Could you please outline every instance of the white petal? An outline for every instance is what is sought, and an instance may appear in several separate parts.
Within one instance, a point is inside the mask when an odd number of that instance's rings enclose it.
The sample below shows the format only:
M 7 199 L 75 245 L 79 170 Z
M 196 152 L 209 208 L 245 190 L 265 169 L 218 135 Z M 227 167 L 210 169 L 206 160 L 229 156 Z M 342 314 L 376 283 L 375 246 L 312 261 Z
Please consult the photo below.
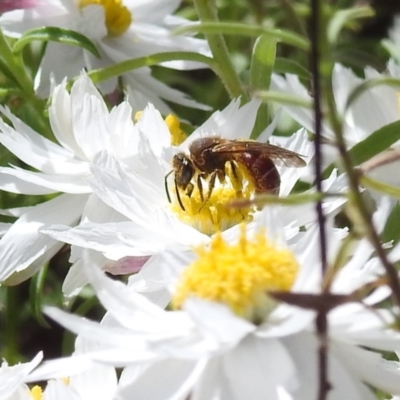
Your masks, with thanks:
M 0 129 L 2 133 L 0 136 L 0 142 L 19 158 L 26 163 L 41 171 L 51 174 L 81 174 L 87 172 L 88 168 L 86 164 L 74 159 L 74 154 L 45 138 L 34 131 L 28 126 L 16 118 L 6 109 L 1 107 L 0 109 L 13 123 L 15 129 L 4 123 L 0 118 Z
M 84 193 L 90 193 L 91 191 L 85 179 L 79 175 L 75 176 L 61 175 L 53 175 L 21 169 L 16 167 L 10 168 L 0 167 L 0 176 L 4 175 L 2 189 L 12 191 L 19 193 L 30 194 L 35 194 L 61 192 L 81 194 Z M 12 185 L 9 176 L 16 177 L 16 184 Z M 42 186 L 41 190 L 38 186 Z
M 187 398 L 190 393 L 191 388 L 198 377 L 202 366 L 198 367 L 194 361 L 168 359 L 166 360 L 143 367 L 139 366 L 135 368 L 135 371 L 131 371 L 132 367 L 126 372 L 130 373 L 129 379 L 125 378 L 123 372 L 121 377 L 122 383 L 118 393 L 119 399 L 124 400 L 134 399 L 137 400 L 175 400 Z M 153 383 L 157 380 L 157 384 Z
M 66 76 L 69 79 L 79 75 L 80 71 L 84 68 L 83 48 L 60 43 L 49 42 L 46 47 L 45 55 L 42 60 L 41 67 L 39 71 L 40 75 L 39 85 L 36 89 L 37 94 L 41 97 L 48 97 L 50 90 L 50 82 L 49 77 L 52 76 L 55 80 L 56 83 L 61 83 Z
M 28 377 L 32 370 L 34 370 L 41 361 L 44 353 L 40 352 L 29 362 L 15 365 L 10 367 L 4 360 L 2 364 L 0 370 L 0 395 L 2 399 L 8 399 L 18 387 L 22 384 L 27 381 L 27 377 Z
M 343 363 L 354 375 L 358 376 L 360 380 L 371 385 L 376 388 L 380 389 L 386 393 L 389 393 L 393 395 L 400 395 L 400 389 L 399 383 L 400 375 L 400 363 L 386 360 L 379 354 L 349 345 L 343 345 L 333 347 L 334 353 L 338 355 Z
M 42 395 L 42 400 L 80 400 L 81 398 L 79 394 L 70 386 L 62 380 L 53 380 L 49 381 Z
M 226 380 L 226 385 L 228 385 L 234 399 L 246 399 L 263 400 L 266 398 L 277 398 L 277 388 L 281 386 L 294 390 L 297 386 L 294 363 L 291 359 L 290 355 L 280 341 L 276 340 L 268 340 L 255 338 L 254 336 L 248 336 L 234 349 L 223 357 Z
M 62 195 L 54 199 L 31 208 L 23 216 L 18 219 L 0 241 L 0 281 L 4 280 L 16 271 L 20 271 L 28 267 L 31 263 L 50 250 L 57 242 L 40 233 L 39 230 L 45 223 L 56 222 L 72 224 L 78 220 L 80 213 L 87 198 L 86 196 L 80 196 Z
M 240 100 L 238 99 L 231 102 L 224 110 L 214 112 L 208 120 L 192 133 L 189 139 L 184 142 L 189 143 L 203 135 L 215 134 L 231 140 L 242 138 L 247 139 L 250 137 L 254 124 L 258 109 L 260 104 L 260 100 L 253 100 L 241 107 L 240 106 Z

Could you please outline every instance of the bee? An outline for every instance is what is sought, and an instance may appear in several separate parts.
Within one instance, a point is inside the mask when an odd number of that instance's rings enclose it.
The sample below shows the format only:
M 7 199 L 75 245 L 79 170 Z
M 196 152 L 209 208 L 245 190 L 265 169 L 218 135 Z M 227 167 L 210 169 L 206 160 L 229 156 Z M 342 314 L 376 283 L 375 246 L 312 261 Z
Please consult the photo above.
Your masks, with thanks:
M 216 177 L 223 183 L 226 175 L 226 163 L 230 163 L 233 175 L 237 180 L 237 166 L 244 167 L 254 185 L 256 194 L 265 193 L 278 194 L 280 186 L 280 176 L 276 166 L 283 165 L 290 167 L 302 167 L 307 164 L 300 155 L 292 151 L 274 145 L 248 140 L 229 140 L 217 136 L 195 139 L 189 146 L 189 154 L 179 153 L 173 157 L 173 168 L 165 177 L 166 192 L 169 202 L 171 201 L 167 183 L 167 177 L 174 172 L 174 181 L 177 198 L 181 208 L 186 211 L 180 197 L 179 190 L 183 190 L 190 197 L 196 183 L 202 201 L 207 201 L 210 197 L 215 185 Z M 208 181 L 208 192 L 204 199 L 203 181 Z

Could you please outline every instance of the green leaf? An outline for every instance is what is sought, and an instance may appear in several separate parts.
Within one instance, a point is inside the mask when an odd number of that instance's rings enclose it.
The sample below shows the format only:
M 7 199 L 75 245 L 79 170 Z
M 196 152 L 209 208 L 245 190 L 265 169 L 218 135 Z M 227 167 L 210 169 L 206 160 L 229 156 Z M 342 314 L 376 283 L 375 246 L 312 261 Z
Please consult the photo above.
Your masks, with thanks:
M 232 201 L 233 202 L 229 205 L 234 208 L 239 208 L 246 207 L 250 204 L 260 207 L 267 205 L 274 205 L 293 206 L 300 205 L 308 203 L 320 201 L 324 196 L 323 194 L 315 192 L 311 193 L 292 194 L 286 197 L 280 197 L 276 195 L 266 194 L 262 194 L 255 196 L 255 198 L 251 200 L 240 199 Z M 344 196 L 341 194 L 335 194 L 335 196 Z
M 262 35 L 257 39 L 253 48 L 253 51 L 250 68 L 250 85 L 253 90 L 265 89 L 269 88 L 276 55 L 276 41 L 271 39 L 266 35 Z M 259 108 L 256 120 L 251 137 L 256 139 L 262 131 L 268 126 L 269 120 L 269 112 L 267 103 L 263 103 Z
M 43 42 L 53 41 L 78 46 L 84 48 L 100 59 L 100 55 L 94 44 L 85 36 L 77 32 L 70 30 L 54 27 L 44 27 L 33 29 L 27 32 L 14 43 L 13 50 L 15 52 L 20 52 L 25 46 L 34 41 L 45 41 Z
M 295 106 L 307 108 L 312 109 L 312 102 L 303 98 L 285 93 L 270 91 L 259 91 L 254 93 L 254 96 L 259 98 L 263 101 L 268 102 L 274 102 L 279 104 Z
M 12 82 L 18 86 L 19 88 L 19 83 L 15 77 L 14 76 L 6 62 L 4 62 L 0 57 L 0 70 L 4 75 L 6 77 Z
M 328 25 L 327 33 L 328 41 L 331 43 L 337 43 L 339 35 L 343 28 L 354 22 L 356 20 L 361 18 L 365 18 L 374 16 L 374 10 L 369 7 L 365 6 L 345 10 L 341 10 L 335 13 Z
M 143 57 L 127 60 L 117 64 L 112 65 L 108 67 L 91 71 L 87 75 L 96 83 L 106 80 L 113 77 L 121 75 L 135 69 L 145 66 L 151 66 L 159 64 L 163 62 L 177 60 L 184 60 L 201 62 L 208 66 L 215 71 L 218 69 L 213 59 L 198 53 L 190 52 L 181 52 L 172 52 L 158 53 Z
M 389 53 L 392 58 L 394 58 L 400 65 L 400 46 L 399 46 L 390 40 L 389 39 L 385 39 L 381 41 L 382 45 Z
M 400 188 L 377 180 L 365 175 L 360 178 L 360 184 L 365 187 L 377 191 L 386 195 L 400 199 Z
M 308 70 L 299 63 L 294 60 L 278 57 L 276 57 L 274 68 L 274 72 L 281 74 L 286 74 L 286 73 L 298 75 L 300 79 L 310 80 L 310 71 Z
M 354 163 L 354 165 L 358 165 L 370 159 L 381 152 L 388 149 L 391 145 L 400 140 L 400 121 L 396 121 L 377 130 L 370 135 L 364 140 L 356 145 L 349 151 Z
M 44 283 L 47 275 L 47 270 L 48 266 L 47 264 L 41 268 L 32 278 L 30 284 L 30 301 L 32 312 L 39 324 L 45 327 L 49 328 L 50 326 L 46 321 L 43 315 L 42 310 L 42 296 Z
M 253 48 L 250 70 L 250 83 L 253 89 L 268 89 L 270 85 L 271 76 L 275 62 L 276 52 L 276 40 L 272 40 L 268 35 L 263 35 L 258 37 Z
M 212 23 L 205 23 L 181 26 L 172 32 L 177 35 L 185 33 L 210 33 L 247 36 L 254 37 L 254 36 L 267 35 L 271 38 L 283 43 L 297 47 L 305 51 L 309 51 L 310 45 L 308 39 L 301 36 L 288 30 L 275 28 L 271 27 L 238 23 L 224 22 Z
M 391 241 L 395 244 L 400 241 L 400 231 L 399 227 L 400 215 L 400 205 L 398 202 L 392 210 L 387 220 L 386 224 L 382 233 L 381 238 L 383 243 Z

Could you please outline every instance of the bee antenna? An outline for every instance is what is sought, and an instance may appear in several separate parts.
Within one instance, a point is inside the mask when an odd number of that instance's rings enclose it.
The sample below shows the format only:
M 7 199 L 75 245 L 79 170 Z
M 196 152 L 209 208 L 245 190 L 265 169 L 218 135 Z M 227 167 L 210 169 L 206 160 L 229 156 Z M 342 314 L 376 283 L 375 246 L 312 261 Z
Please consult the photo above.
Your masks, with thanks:
M 171 174 L 172 172 L 173 174 L 174 170 L 171 170 L 167 175 L 166 173 L 165 180 L 165 188 L 167 196 L 169 203 L 173 202 L 171 200 L 171 199 L 168 186 L 168 178 Z

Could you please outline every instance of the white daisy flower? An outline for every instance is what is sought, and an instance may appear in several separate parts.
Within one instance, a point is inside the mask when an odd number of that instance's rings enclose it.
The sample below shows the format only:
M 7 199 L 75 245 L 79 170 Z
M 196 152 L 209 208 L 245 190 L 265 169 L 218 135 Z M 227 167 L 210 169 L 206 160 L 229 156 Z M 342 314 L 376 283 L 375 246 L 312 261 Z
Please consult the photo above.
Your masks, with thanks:
M 90 164 L 99 152 L 106 149 L 129 165 L 133 166 L 138 134 L 132 121 L 132 111 L 130 105 L 125 102 L 109 111 L 97 90 L 87 76 L 81 75 L 72 88 L 70 95 L 65 88 L 65 82 L 55 88 L 49 110 L 50 123 L 58 144 L 48 140 L 11 114 L 8 109 L 1 107 L 1 112 L 12 122 L 11 126 L 0 120 L 0 143 L 22 161 L 37 171 L 33 171 L 13 166 L 0 168 L 0 189 L 10 192 L 31 195 L 37 195 L 61 193 L 59 196 L 33 207 L 9 210 L 9 214 L 20 217 L 6 232 L 0 242 L 0 282 L 9 279 L 9 283 L 15 283 L 29 277 L 58 251 L 63 244 L 40 233 L 39 229 L 47 224 L 58 223 L 73 225 L 82 220 L 103 222 L 120 221 L 125 218 L 102 202 L 96 195 L 92 195 L 92 190 L 86 179 L 91 175 Z
M 96 345 L 79 337 L 75 344 L 75 352 L 71 357 L 42 362 L 42 353 L 38 354 L 31 362 L 10 366 L 4 361 L 0 369 L 0 400 L 39 400 L 43 399 L 52 400 L 68 399 L 87 400 L 95 398 L 105 400 L 112 400 L 117 390 L 117 375 L 114 367 L 96 364 L 84 355 L 89 351 L 96 351 Z M 48 381 L 46 385 L 39 386 L 32 383 Z
M 263 214 L 253 206 L 237 209 L 228 207 L 229 202 L 240 196 L 245 199 L 254 195 L 254 188 L 249 180 L 234 177 L 228 170 L 224 183 L 216 180 L 210 195 L 206 179 L 203 184 L 203 200 L 196 180 L 191 194 L 175 187 L 173 173 L 169 177 L 167 191 L 165 187 L 166 177 L 171 170 L 171 162 L 176 154 L 187 151 L 189 145 L 199 138 L 210 137 L 219 137 L 229 140 L 249 137 L 252 129 L 258 106 L 258 102 L 252 102 L 240 108 L 238 101 L 231 103 L 225 110 L 216 113 L 178 147 L 171 146 L 171 135 L 160 115 L 151 106 L 146 109 L 138 123 L 139 128 L 143 133 L 140 137 L 141 160 L 133 170 L 106 153 L 101 155 L 92 169 L 93 176 L 90 180 L 94 192 L 107 204 L 126 217 L 131 222 L 111 223 L 84 223 L 72 229 L 58 224 L 44 228 L 40 231 L 60 240 L 78 246 L 102 252 L 107 259 L 127 263 L 126 257 L 141 257 L 154 255 L 170 247 L 186 250 L 194 245 L 209 242 L 212 235 L 221 230 L 229 232 L 235 237 L 240 222 L 256 223 L 258 219 L 264 219 Z M 279 214 L 284 226 L 297 231 L 302 226 L 314 221 L 315 217 L 314 208 L 310 203 L 290 210 L 284 207 L 280 208 Z M 300 131 L 287 140 L 285 148 L 301 154 L 308 163 L 312 159 L 313 148 L 304 131 Z M 279 168 L 281 178 L 280 195 L 288 195 L 297 181 L 301 168 L 283 168 Z M 325 189 L 340 193 L 346 190 L 345 177 L 336 178 L 336 172 L 324 184 Z M 344 198 L 331 198 L 324 203 L 326 213 L 334 212 L 345 202 Z M 237 176 L 243 171 L 238 163 L 235 168 Z M 269 131 L 260 138 L 264 141 Z M 168 193 L 172 202 L 168 202 Z M 271 143 L 275 139 L 271 136 Z
M 24 363 L 20 363 L 10 367 L 4 359 L 0 367 L 0 400 L 18 400 L 16 399 L 25 400 L 31 400 L 32 398 L 30 395 L 28 387 L 25 385 L 31 372 L 39 365 L 43 357 L 42 352 L 39 352 L 31 361 Z
M 339 64 L 335 65 L 333 72 L 333 90 L 337 109 L 343 120 L 343 132 L 347 147 L 351 148 L 365 139 L 377 130 L 399 119 L 400 115 L 398 99 L 399 95 L 396 88 L 385 85 L 376 86 L 363 92 L 349 108 L 345 110 L 349 96 L 355 87 L 369 80 L 389 76 L 400 77 L 400 69 L 390 60 L 386 73 L 382 74 L 369 67 L 365 69 L 365 79 L 359 78 L 349 69 Z M 275 91 L 292 94 L 299 97 L 308 102 L 313 102 L 311 97 L 296 75 L 288 74 L 284 76 L 273 74 L 270 88 Z M 282 106 L 291 116 L 295 120 L 311 132 L 315 130 L 313 110 L 290 105 Z M 399 161 L 376 168 L 372 171 L 370 176 L 393 185 L 400 185 L 400 181 L 397 173 L 399 166 Z M 335 136 L 329 123 L 325 121 L 323 128 L 323 135 L 333 142 L 324 146 L 325 167 L 338 159 L 338 152 L 334 146 Z M 399 149 L 399 141 L 391 147 Z
M 73 30 L 87 36 L 96 46 L 101 55 L 100 59 L 82 48 L 54 42 L 48 43 L 36 80 L 39 84 L 37 89 L 39 94 L 48 96 L 50 88 L 50 76 L 54 77 L 56 83 L 61 83 L 62 79 L 76 77 L 84 67 L 89 70 L 101 68 L 126 60 L 161 52 L 176 51 L 194 51 L 209 55 L 208 43 L 204 40 L 183 36 L 174 36 L 170 34 L 172 29 L 190 22 L 184 19 L 171 14 L 179 7 L 180 0 L 149 0 L 145 1 L 137 0 L 39 0 L 35 7 L 7 12 L 0 16 L 0 25 L 5 33 L 13 37 L 19 37 L 30 29 L 49 26 Z M 171 88 L 152 77 L 149 68 L 142 68 L 124 75 L 125 82 L 128 84 L 131 103 L 135 111 L 140 110 L 150 101 L 165 114 L 171 111 L 161 98 L 190 107 L 203 108 L 205 107 L 185 97 L 183 93 Z M 171 68 L 182 69 L 205 68 L 203 64 L 184 61 L 171 61 L 162 65 Z M 117 77 L 99 85 L 104 93 L 111 93 L 117 86 Z
M 346 142 L 349 148 L 362 141 L 379 128 L 398 120 L 400 115 L 398 105 L 398 94 L 396 90 L 388 86 L 380 86 L 369 89 L 362 94 L 344 115 L 343 125 Z M 349 95 L 355 87 L 364 82 L 364 80 L 358 77 L 349 69 L 339 64 L 336 64 L 333 72 L 333 86 L 336 104 L 339 113 L 343 113 L 345 109 L 346 104 Z M 272 78 L 271 89 L 274 90 L 298 96 L 311 102 L 312 100 L 305 87 L 301 84 L 297 75 L 288 74 L 284 76 L 273 74 Z M 283 108 L 297 121 L 308 130 L 314 132 L 314 119 L 312 110 L 294 106 L 288 106 L 284 105 Z M 381 77 L 382 75 L 371 68 L 365 68 L 365 80 Z M 326 124 L 324 127 L 324 135 L 329 139 L 334 140 L 335 138 L 330 126 Z
M 267 293 L 271 290 L 292 290 L 299 293 L 319 293 L 321 282 L 318 242 L 318 230 L 314 227 L 299 236 L 295 244 L 285 244 L 285 238 L 271 212 L 269 224 L 261 225 L 251 232 L 243 226 L 235 241 L 228 242 L 226 232 L 214 237 L 209 246 L 199 248 L 195 257 L 174 250 L 166 254 L 161 266 L 170 277 L 172 294 L 172 311 L 165 311 L 121 283 L 111 280 L 89 265 L 85 266 L 90 282 L 107 311 L 106 316 L 101 325 L 50 307 L 45 312 L 64 326 L 103 347 L 104 354 L 93 354 L 94 359 L 121 367 L 126 366 L 119 381 L 118 399 L 208 398 L 221 400 L 258 399 L 315 399 L 319 390 L 317 353 L 319 344 L 314 327 L 315 312 L 277 303 Z M 375 399 L 370 386 L 391 394 L 400 394 L 398 363 L 384 360 L 376 350 L 394 351 L 400 345 L 400 334 L 388 327 L 394 318 L 389 311 L 377 309 L 373 312 L 362 303 L 347 303 L 329 313 L 328 374 L 330 385 L 329 398 L 336 400 L 350 395 L 354 400 Z M 373 250 L 367 241 L 361 240 L 349 260 L 334 279 L 332 293 L 348 295 L 382 275 L 382 268 L 377 259 L 371 257 Z M 327 227 L 327 235 L 332 251 L 330 261 L 347 233 Z M 364 299 L 367 305 L 374 305 L 387 298 L 391 291 L 382 286 Z M 137 348 L 145 344 L 154 358 L 138 363 Z M 389 207 L 386 203 L 374 216 L 377 222 L 387 215 Z

